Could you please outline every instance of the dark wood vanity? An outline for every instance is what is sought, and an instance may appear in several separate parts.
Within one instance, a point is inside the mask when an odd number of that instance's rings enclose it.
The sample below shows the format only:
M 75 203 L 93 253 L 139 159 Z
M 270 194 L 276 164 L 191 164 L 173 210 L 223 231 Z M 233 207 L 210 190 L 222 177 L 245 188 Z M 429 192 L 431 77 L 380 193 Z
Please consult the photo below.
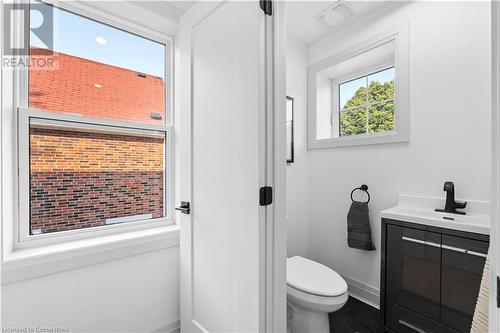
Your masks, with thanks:
M 485 235 L 382 218 L 381 286 L 380 301 L 384 332 L 413 333 L 469 332 L 480 286 L 483 269 L 489 244 L 489 236 Z

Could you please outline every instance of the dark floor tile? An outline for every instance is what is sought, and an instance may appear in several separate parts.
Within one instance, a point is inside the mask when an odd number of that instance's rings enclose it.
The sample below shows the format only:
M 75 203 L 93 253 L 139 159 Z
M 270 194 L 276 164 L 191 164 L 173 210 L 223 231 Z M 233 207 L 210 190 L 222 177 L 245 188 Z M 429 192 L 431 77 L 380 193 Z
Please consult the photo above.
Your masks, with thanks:
M 329 314 L 330 328 L 331 333 L 377 333 L 381 332 L 381 327 L 380 312 L 375 308 L 352 297 L 349 297 L 348 301 L 344 307 L 338 311 Z

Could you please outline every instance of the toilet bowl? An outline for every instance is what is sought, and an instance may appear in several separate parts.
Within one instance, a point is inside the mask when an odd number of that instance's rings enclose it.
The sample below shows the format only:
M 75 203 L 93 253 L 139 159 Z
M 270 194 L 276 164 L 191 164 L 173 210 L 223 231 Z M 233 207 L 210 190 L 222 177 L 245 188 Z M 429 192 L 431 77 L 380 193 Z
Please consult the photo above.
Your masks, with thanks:
M 348 299 L 347 284 L 341 276 L 331 269 L 321 264 L 299 256 L 295 256 L 287 259 L 287 299 L 289 316 L 288 331 L 294 333 L 330 333 L 328 313 L 336 311 L 343 307 Z

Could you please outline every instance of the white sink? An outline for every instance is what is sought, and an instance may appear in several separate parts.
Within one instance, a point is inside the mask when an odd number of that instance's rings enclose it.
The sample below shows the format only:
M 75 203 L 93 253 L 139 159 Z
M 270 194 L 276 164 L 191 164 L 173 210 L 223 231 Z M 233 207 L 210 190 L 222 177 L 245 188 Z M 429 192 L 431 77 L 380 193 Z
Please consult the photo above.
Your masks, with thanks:
M 444 200 L 434 198 L 416 197 L 412 197 L 404 195 L 400 195 L 398 206 L 381 211 L 381 217 L 391 219 L 432 226 L 457 230 L 470 232 L 489 235 L 490 231 L 489 202 L 469 201 L 468 205 L 472 206 L 470 210 L 465 209 L 466 215 L 452 214 L 449 213 L 435 212 L 434 208 L 440 208 L 444 207 Z

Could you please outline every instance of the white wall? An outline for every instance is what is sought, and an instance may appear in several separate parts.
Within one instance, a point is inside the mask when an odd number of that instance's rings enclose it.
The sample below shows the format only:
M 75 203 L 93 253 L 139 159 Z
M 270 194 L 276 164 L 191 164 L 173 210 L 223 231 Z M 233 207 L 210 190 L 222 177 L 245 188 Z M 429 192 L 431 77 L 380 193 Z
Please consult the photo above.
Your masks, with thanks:
M 150 332 L 169 325 L 173 328 L 178 325 L 179 313 L 179 247 L 169 248 L 112 261 L 106 262 L 14 283 L 2 286 L 2 327 L 53 327 L 66 328 L 73 332 Z
M 287 69 L 287 95 L 294 98 L 294 126 L 295 163 L 287 165 L 287 219 L 288 223 L 287 242 L 288 246 L 287 253 L 288 257 L 296 255 L 306 256 L 308 244 L 308 164 L 306 135 L 307 125 L 306 109 L 307 63 L 306 56 L 307 50 L 305 45 L 289 36 L 287 38 L 287 59 L 286 63 Z
M 443 197 L 442 187 L 445 180 L 454 181 L 458 198 L 490 200 L 490 101 L 491 55 L 490 6 L 488 2 L 421 2 L 394 5 L 387 16 L 382 10 L 368 14 L 363 18 L 353 21 L 345 27 L 310 45 L 308 59 L 311 64 L 401 23 L 409 23 L 410 37 L 410 70 L 411 138 L 409 143 L 326 149 L 309 152 L 309 257 L 328 265 L 344 276 L 356 281 L 369 292 L 376 293 L 379 287 L 380 269 L 380 210 L 396 205 L 398 192 Z M 370 214 L 376 251 L 365 252 L 347 247 L 346 215 L 350 204 L 349 194 L 352 189 L 364 183 L 368 184 L 371 195 Z

